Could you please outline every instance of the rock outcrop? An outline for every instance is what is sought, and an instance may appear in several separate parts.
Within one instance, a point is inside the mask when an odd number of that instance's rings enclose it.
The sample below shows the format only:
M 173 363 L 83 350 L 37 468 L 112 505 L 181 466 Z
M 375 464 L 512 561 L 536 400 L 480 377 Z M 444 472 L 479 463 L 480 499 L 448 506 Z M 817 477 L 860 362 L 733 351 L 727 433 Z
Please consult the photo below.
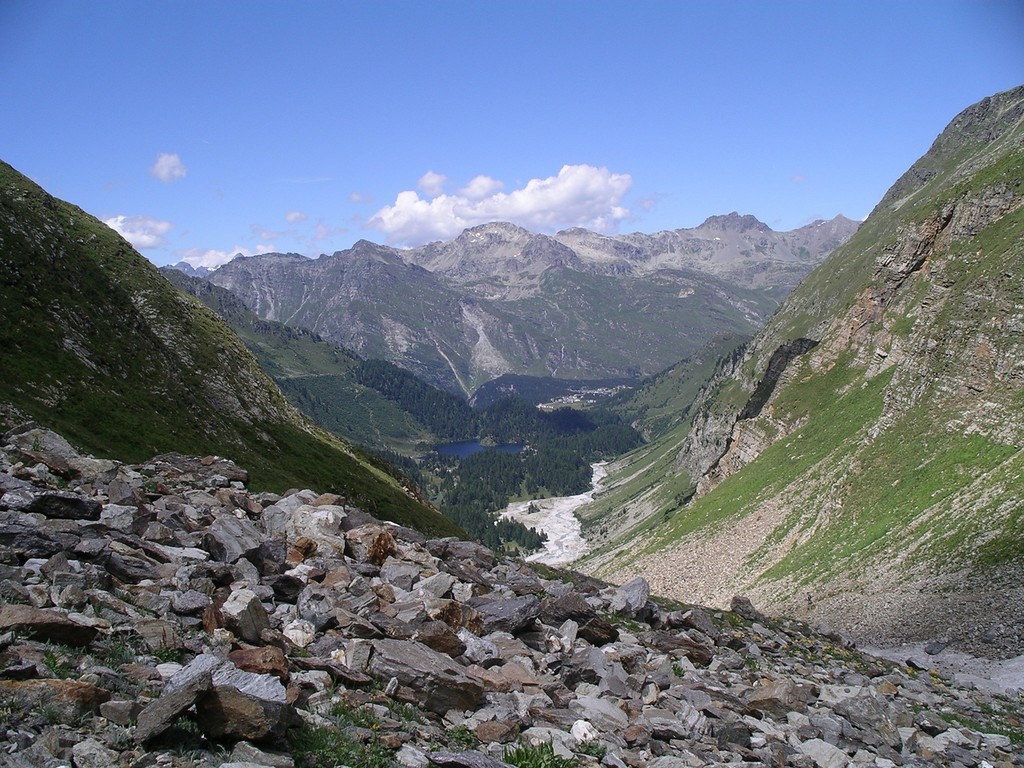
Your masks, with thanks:
M 732 611 L 715 611 L 653 599 L 643 578 L 618 587 L 576 574 L 533 570 L 519 561 L 501 561 L 481 545 L 450 539 L 428 539 L 414 530 L 380 522 L 336 496 L 306 490 L 280 495 L 248 492 L 237 466 L 216 457 L 112 466 L 87 480 L 53 483 L 53 468 L 8 440 L 0 456 L 1 498 L 15 490 L 100 505 L 99 519 L 51 516 L 0 501 L 0 747 L 4 766 L 242 765 L 275 768 L 320 765 L 499 767 L 511 765 L 658 766 L 993 765 L 1021 764 L 1020 695 L 994 695 L 859 653 L 839 637 L 821 634 L 799 621 L 767 618 L 746 599 L 736 598 Z

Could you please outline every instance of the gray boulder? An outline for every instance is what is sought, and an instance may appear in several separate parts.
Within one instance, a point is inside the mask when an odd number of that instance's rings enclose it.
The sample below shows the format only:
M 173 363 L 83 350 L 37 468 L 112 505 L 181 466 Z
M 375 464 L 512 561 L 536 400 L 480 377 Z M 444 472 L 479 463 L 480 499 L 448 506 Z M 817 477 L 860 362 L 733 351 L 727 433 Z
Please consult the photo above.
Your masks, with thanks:
M 70 492 L 32 488 L 15 488 L 4 493 L 0 498 L 0 509 L 8 509 L 28 513 L 37 513 L 52 519 L 87 520 L 99 520 L 102 509 L 101 503 L 94 499 L 86 498 Z
M 206 735 L 216 739 L 259 741 L 279 741 L 295 719 L 295 713 L 287 701 L 285 688 L 278 677 L 270 674 L 259 674 L 238 669 L 228 662 L 213 671 L 211 688 L 196 703 L 199 724 Z
M 478 611 L 483 624 L 483 635 L 498 631 L 507 632 L 513 635 L 529 627 L 540 614 L 541 604 L 538 598 L 532 594 L 527 596 L 508 599 L 484 599 L 471 601 L 471 605 Z
M 170 679 L 159 697 L 148 704 L 141 712 L 138 717 L 134 738 L 136 742 L 141 744 L 159 735 L 169 728 L 178 716 L 196 703 L 197 699 L 211 687 L 213 672 L 226 660 L 211 654 L 201 654 L 180 670 Z
M 450 710 L 464 710 L 477 707 L 484 692 L 480 681 L 467 675 L 451 658 L 434 650 L 419 642 L 383 639 L 373 641 L 373 653 L 369 662 L 369 671 L 378 679 L 386 681 L 396 677 L 400 684 L 408 688 L 419 706 L 443 715 Z
M 755 608 L 749 598 L 742 596 L 734 596 L 731 601 L 730 608 L 732 612 L 747 620 L 766 624 L 767 618 Z
M 260 639 L 260 633 L 271 626 L 266 612 L 255 593 L 249 589 L 240 589 L 232 592 L 221 608 L 221 612 L 226 627 L 240 637 L 250 643 L 257 643 Z
M 619 587 L 612 596 L 610 606 L 613 611 L 624 613 L 630 616 L 637 616 L 645 607 L 650 597 L 650 586 L 644 577 L 637 577 Z
M 217 516 L 207 530 L 207 541 L 209 550 L 216 560 L 228 563 L 234 563 L 243 557 L 256 553 L 259 549 L 265 537 L 259 531 L 252 522 L 244 518 L 239 518 L 232 514 L 222 514 Z

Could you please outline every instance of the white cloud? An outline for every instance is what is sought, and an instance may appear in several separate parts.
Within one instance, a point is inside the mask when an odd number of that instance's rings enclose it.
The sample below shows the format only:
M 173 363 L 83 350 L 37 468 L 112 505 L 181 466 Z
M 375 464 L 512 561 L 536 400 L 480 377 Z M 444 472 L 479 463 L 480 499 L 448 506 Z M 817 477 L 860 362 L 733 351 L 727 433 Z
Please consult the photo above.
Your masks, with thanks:
M 328 227 L 323 221 L 317 223 L 314 234 L 312 238 L 314 242 L 326 239 L 333 234 L 332 228 Z
M 522 187 L 507 193 L 498 191 L 502 182 L 485 176 L 477 176 L 455 195 L 438 194 L 431 199 L 423 199 L 413 190 L 401 191 L 393 204 L 380 209 L 368 220 L 367 225 L 386 233 L 391 244 L 418 245 L 433 239 L 447 239 L 457 235 L 466 228 L 493 221 L 509 221 L 536 231 L 551 231 L 572 226 L 579 226 L 605 233 L 614 231 L 618 223 L 629 216 L 629 210 L 620 204 L 632 183 L 631 175 L 611 173 L 608 169 L 582 164 L 563 166 L 557 176 L 530 180 Z M 426 176 L 445 178 L 431 171 L 420 180 L 421 189 Z
M 288 232 L 277 231 L 268 229 L 259 224 L 252 224 L 250 227 L 250 232 L 253 238 L 260 239 L 267 241 L 273 240 L 288 234 Z
M 479 200 L 501 190 L 504 186 L 503 182 L 485 175 L 478 175 L 459 191 L 459 194 L 472 200 Z
M 177 153 L 160 153 L 157 157 L 153 165 L 150 169 L 150 173 L 161 182 L 168 183 L 184 177 L 187 173 L 187 169 Z
M 128 216 L 121 215 L 105 220 L 106 224 L 127 240 L 137 249 L 148 249 L 162 246 L 164 242 L 164 235 L 174 227 L 172 223 L 155 219 L 147 216 Z
M 447 177 L 431 170 L 419 178 L 418 187 L 427 195 L 433 197 L 442 194 L 444 185 L 447 181 Z
M 184 261 L 195 267 L 205 267 L 209 269 L 214 269 L 232 260 L 238 256 L 251 256 L 252 252 L 248 249 L 236 246 L 233 250 L 227 251 L 212 249 L 193 248 L 177 252 L 180 261 Z
M 298 210 L 294 210 L 286 213 L 285 218 L 286 221 L 291 224 L 297 223 L 303 221 L 307 218 L 306 214 Z

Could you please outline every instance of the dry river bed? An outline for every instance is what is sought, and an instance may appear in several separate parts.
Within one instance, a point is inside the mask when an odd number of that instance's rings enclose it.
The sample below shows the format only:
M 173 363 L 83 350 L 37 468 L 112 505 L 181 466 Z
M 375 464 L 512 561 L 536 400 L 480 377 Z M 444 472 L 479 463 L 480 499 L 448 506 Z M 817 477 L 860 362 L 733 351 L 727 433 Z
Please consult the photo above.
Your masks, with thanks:
M 948 648 L 935 655 L 930 655 L 925 652 L 926 643 L 917 643 L 889 648 L 861 647 L 863 652 L 902 663 L 913 660 L 920 665 L 933 668 L 942 675 L 964 685 L 972 685 L 977 688 L 992 693 L 1010 693 L 1016 690 L 1024 691 L 1024 655 L 1004 660 L 995 660 L 975 656 Z
M 591 489 L 584 493 L 572 496 L 522 501 L 510 504 L 499 516 L 517 521 L 547 535 L 547 540 L 541 550 L 529 556 L 527 560 L 551 566 L 565 565 L 579 558 L 586 553 L 588 546 L 582 535 L 582 527 L 574 513 L 576 509 L 592 501 L 601 481 L 608 475 L 604 462 L 591 465 L 593 471 Z

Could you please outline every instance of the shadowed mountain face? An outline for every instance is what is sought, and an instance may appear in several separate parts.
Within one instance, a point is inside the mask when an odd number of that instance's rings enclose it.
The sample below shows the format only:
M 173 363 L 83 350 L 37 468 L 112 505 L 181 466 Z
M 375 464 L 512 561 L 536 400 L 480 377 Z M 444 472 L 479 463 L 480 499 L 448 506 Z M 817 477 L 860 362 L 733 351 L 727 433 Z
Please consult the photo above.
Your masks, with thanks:
M 259 316 L 310 329 L 363 355 L 390 360 L 443 388 L 468 395 L 484 383 L 505 374 L 584 379 L 632 378 L 657 372 L 690 353 L 719 332 L 749 333 L 761 327 L 781 299 L 817 262 L 854 232 L 857 225 L 843 217 L 778 234 L 752 217 L 734 214 L 712 218 L 693 230 L 608 237 L 577 229 L 546 237 L 500 221 L 470 229 L 454 240 L 402 251 L 361 241 L 350 249 L 313 261 L 294 255 L 271 254 L 238 259 L 210 274 L 209 280 L 238 294 Z
M 855 235 L 802 282 L 743 352 L 728 359 L 702 387 L 690 410 L 685 433 L 675 432 L 673 469 L 641 491 L 633 486 L 631 499 L 644 498 L 653 556 L 594 568 L 648 573 L 661 591 L 719 602 L 742 590 L 780 610 L 803 611 L 807 591 L 814 592 L 814 614 L 861 636 L 950 634 L 965 643 L 976 642 L 994 626 L 1019 626 L 1024 610 L 1020 587 L 1024 553 L 1020 531 L 1024 485 L 1024 147 L 1024 87 L 986 99 L 961 113 L 887 194 Z M 1009 629 L 988 648 L 1021 649 L 1022 638 Z M 624 535 L 629 551 L 638 551 L 633 533 Z
M 357 455 L 350 445 L 314 427 L 290 405 L 235 334 L 214 312 L 176 290 L 157 270 L 108 227 L 76 207 L 52 197 L 6 164 L 0 164 L 0 372 L 0 420 L 12 426 L 25 417 L 60 431 L 81 449 L 100 455 L 138 461 L 166 452 L 227 455 L 249 470 L 254 486 L 278 491 L 310 485 L 344 494 L 386 517 L 439 532 L 454 532 L 458 527 L 403 489 L 399 481 Z

